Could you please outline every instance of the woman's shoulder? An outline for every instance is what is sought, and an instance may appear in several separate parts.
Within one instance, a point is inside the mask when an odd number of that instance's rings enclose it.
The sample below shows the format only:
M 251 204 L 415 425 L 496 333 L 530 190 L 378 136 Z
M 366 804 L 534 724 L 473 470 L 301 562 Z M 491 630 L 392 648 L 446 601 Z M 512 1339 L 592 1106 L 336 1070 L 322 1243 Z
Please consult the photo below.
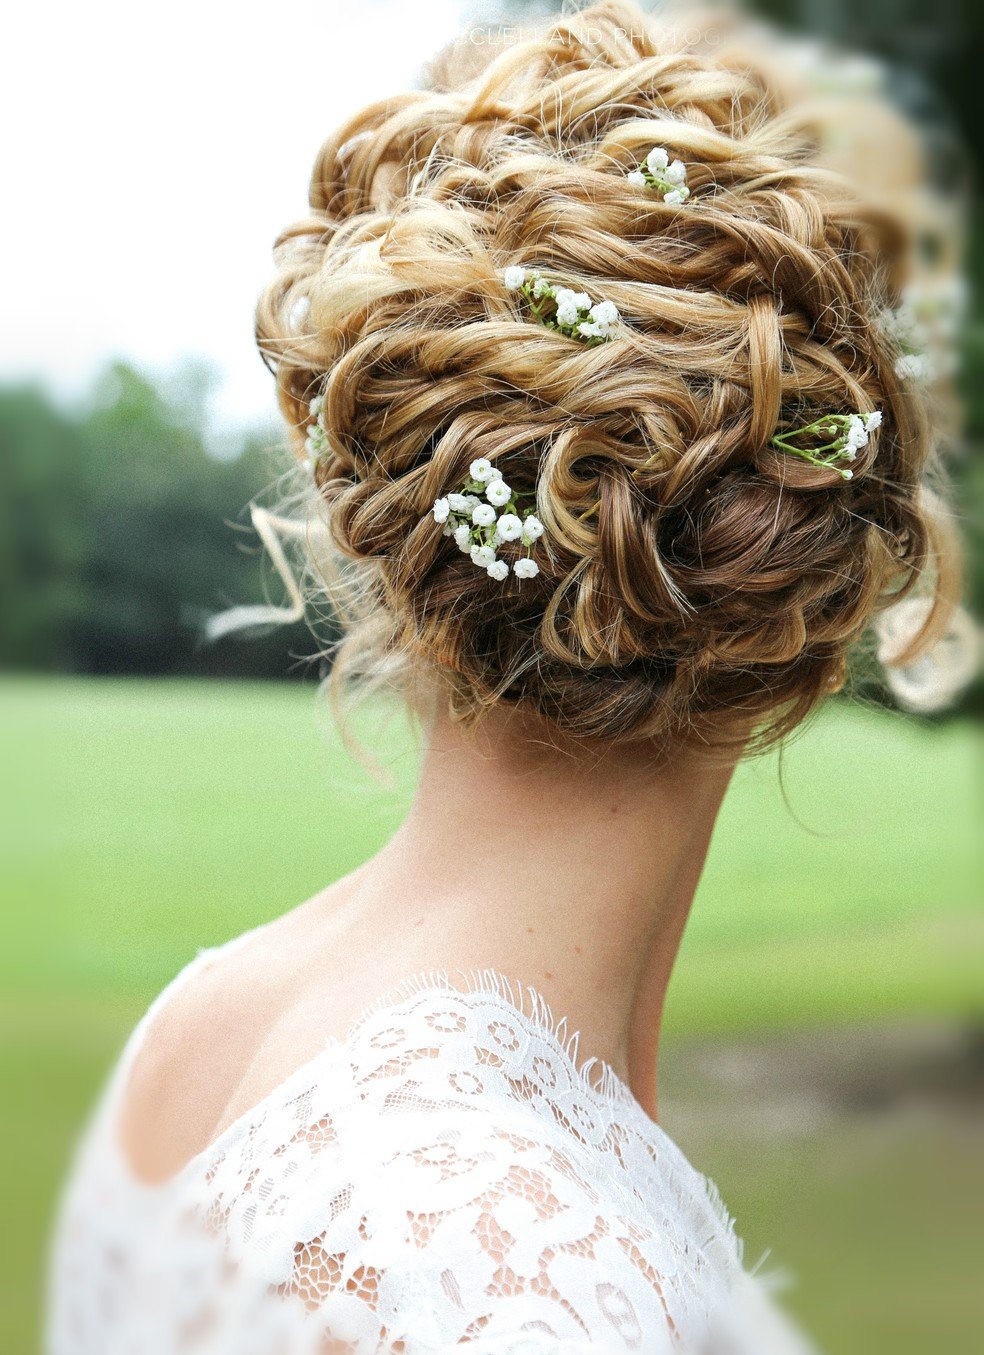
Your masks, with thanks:
M 550 1218 L 578 1232 L 600 1216 L 640 1241 L 656 1218 L 664 1270 L 681 1268 L 695 1231 L 701 1235 L 705 1258 L 725 1268 L 739 1260 L 731 1222 L 714 1192 L 613 1071 L 598 1059 L 577 1060 L 578 1037 L 534 989 L 492 970 L 414 973 L 369 1004 L 342 1036 L 334 1036 L 217 1140 L 227 1162 L 245 1141 L 250 1161 L 282 1157 L 297 1148 L 302 1159 L 331 1147 L 332 1171 L 341 1171 L 362 1203 L 379 1188 L 400 1214 L 410 1196 L 433 1211 L 455 1212 L 461 1200 L 521 1200 L 530 1222 Z
M 334 1333 L 350 1323 L 440 1347 L 482 1332 L 499 1355 L 514 1334 L 533 1328 L 552 1335 L 551 1353 L 589 1333 L 597 1348 L 670 1350 L 670 1330 L 699 1337 L 742 1283 L 738 1244 L 716 1196 L 608 1067 L 595 1060 L 578 1061 L 577 1038 L 534 989 L 492 970 L 414 973 L 367 1004 L 345 1030 L 317 1039 L 315 1051 L 190 1158 L 162 1187 L 182 1208 L 223 1223 L 223 1248 L 266 1285 L 302 1303 L 321 1329 Z M 183 982 L 198 1001 L 207 974 L 230 981 L 233 955 L 248 959 L 248 934 L 193 963 Z
M 332 953 L 331 917 L 350 881 L 344 879 L 293 908 L 218 945 L 203 948 L 161 991 L 129 1038 L 111 1084 L 124 1147 L 137 1175 L 150 1181 L 166 1179 L 226 1129 L 248 1107 L 261 1100 L 322 1047 L 328 1034 L 345 1030 L 346 1008 L 355 1002 L 356 978 Z
M 366 1306 L 386 1314 L 386 1332 L 450 1343 L 480 1330 L 488 1337 L 534 1327 L 569 1341 L 588 1333 L 606 1349 L 632 1349 L 637 1337 L 653 1353 L 671 1349 L 667 1313 L 683 1331 L 703 1307 L 723 1304 L 738 1252 L 729 1228 L 705 1186 L 607 1068 L 576 1061 L 576 1043 L 535 992 L 492 972 L 415 974 L 370 1005 L 349 1029 L 220 1140 L 207 1168 L 209 1207 L 229 1220 L 231 1249 L 279 1259 L 264 1279 L 287 1293 L 299 1286 L 329 1327 L 340 1321 L 367 1276 L 372 1278 Z

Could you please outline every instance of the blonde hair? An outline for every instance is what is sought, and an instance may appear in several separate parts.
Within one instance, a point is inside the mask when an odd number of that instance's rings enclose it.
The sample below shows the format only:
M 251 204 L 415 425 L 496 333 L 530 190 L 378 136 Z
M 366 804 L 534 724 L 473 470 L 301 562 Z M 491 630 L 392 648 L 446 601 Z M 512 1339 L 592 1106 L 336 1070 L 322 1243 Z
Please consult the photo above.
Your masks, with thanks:
M 455 717 L 470 721 L 498 702 L 539 714 L 576 739 L 648 740 L 665 749 L 686 738 L 714 747 L 779 738 L 843 681 L 847 652 L 878 610 L 920 584 L 936 599 L 904 662 L 940 631 L 953 587 L 953 554 L 945 511 L 925 487 L 936 456 L 924 398 L 895 373 L 897 353 L 876 317 L 898 299 L 912 246 L 901 213 L 829 166 L 818 111 L 795 99 L 728 21 L 683 37 L 616 0 L 544 24 L 502 48 L 463 41 L 436 60 L 428 87 L 375 103 L 352 118 L 322 146 L 310 184 L 310 213 L 278 240 L 278 274 L 259 301 L 258 345 L 275 372 L 280 404 L 301 458 L 311 399 L 320 394 L 327 450 L 314 471 L 318 510 L 341 564 L 321 561 L 329 596 L 346 627 L 332 681 L 383 679 L 411 691 L 435 675 Z M 489 457 L 517 490 L 532 494 L 545 529 L 537 579 L 494 585 L 447 541 L 428 514 L 435 497 L 459 486 L 473 458 Z M 531 265 L 571 287 L 614 300 L 626 322 L 617 340 L 589 348 L 533 322 L 502 284 L 503 267 Z M 877 410 L 885 416 L 879 434 L 859 453 L 851 483 L 770 446 L 778 428 L 828 413 Z M 631 186 L 625 175 L 658 143 L 686 162 L 693 199 L 679 210 Z

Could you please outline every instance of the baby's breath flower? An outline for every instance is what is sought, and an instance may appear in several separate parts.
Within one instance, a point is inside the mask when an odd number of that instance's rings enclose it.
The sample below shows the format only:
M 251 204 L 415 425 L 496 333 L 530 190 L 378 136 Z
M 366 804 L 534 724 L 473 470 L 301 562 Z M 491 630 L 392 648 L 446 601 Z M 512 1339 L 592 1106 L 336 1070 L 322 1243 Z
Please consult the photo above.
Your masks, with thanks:
M 520 288 L 526 280 L 526 271 L 522 266 L 516 265 L 505 268 L 503 276 L 505 285 L 508 290 L 516 290 Z
M 514 562 L 513 569 L 515 576 L 522 579 L 535 577 L 539 572 L 539 566 L 535 561 L 527 557 L 521 557 Z
M 611 325 L 617 323 L 620 319 L 620 313 L 614 303 L 606 299 L 591 306 L 590 313 L 593 319 L 602 324 Z
M 498 519 L 496 526 L 496 535 L 500 541 L 508 542 L 519 539 L 523 531 L 523 522 L 516 514 L 504 513 Z
M 619 322 L 621 317 L 618 309 L 613 302 L 607 300 L 593 304 L 589 311 L 589 319 L 578 326 L 580 332 L 590 337 L 607 338 L 612 326 Z
M 912 353 L 900 356 L 895 362 L 895 374 L 902 380 L 922 381 L 928 377 L 931 371 L 931 364 L 927 354 Z
M 328 444 L 326 435 L 320 424 L 316 422 L 308 426 L 305 441 L 306 460 L 310 462 L 313 468 L 328 449 Z
M 690 196 L 690 190 L 686 184 L 687 166 L 677 158 L 671 162 L 666 147 L 654 147 L 636 168 L 628 172 L 627 180 L 633 187 L 653 189 L 664 203 L 673 206 L 682 206 Z
M 596 344 L 612 336 L 612 330 L 621 318 L 617 308 L 611 301 L 593 302 L 588 293 L 565 286 L 554 285 L 533 270 L 527 270 L 526 279 L 518 289 L 527 300 L 535 318 L 546 327 L 591 344 Z M 553 308 L 549 309 L 548 302 L 553 302 Z
M 487 458 L 479 458 L 471 462 L 469 470 L 471 479 L 481 483 L 485 483 L 500 476 L 500 473 Z
M 543 534 L 543 526 L 531 512 L 522 517 L 519 502 L 524 496 L 516 494 L 504 480 L 501 471 L 487 458 L 479 457 L 470 463 L 469 474 L 461 488 L 436 499 L 431 510 L 433 520 L 442 526 L 442 535 L 453 539 L 459 550 L 470 557 L 475 565 L 487 571 L 491 579 L 502 582 L 510 575 L 510 561 L 497 556 L 497 547 L 508 546 L 521 541 L 529 553 L 535 541 Z M 532 577 L 537 571 L 537 566 L 528 556 L 522 566 L 514 571 L 519 578 Z M 482 499 L 475 492 L 478 488 L 484 492 Z
M 319 417 L 323 407 L 323 396 L 317 395 L 309 403 L 308 408 L 311 421 L 307 427 L 305 441 L 305 451 L 314 464 L 326 452 L 328 447 L 326 434 L 319 421 Z
M 881 425 L 882 417 L 878 410 L 865 414 L 856 413 L 828 415 L 802 426 L 792 428 L 772 436 L 771 444 L 776 450 L 800 457 L 816 467 L 835 470 L 845 481 L 853 478 L 853 470 L 843 466 L 841 462 L 853 463 L 861 449 L 868 445 L 871 434 Z
M 558 325 L 562 327 L 572 327 L 576 325 L 579 319 L 578 308 L 572 299 L 565 299 L 558 302 L 555 318 Z
M 864 419 L 859 415 L 853 414 L 849 416 L 844 451 L 856 451 L 863 447 L 868 442 L 868 434 Z
M 920 383 L 933 381 L 952 372 L 957 364 L 956 340 L 965 310 L 965 286 L 961 278 L 944 276 L 932 281 L 911 282 L 903 289 L 899 306 L 883 308 L 875 318 L 876 325 L 895 351 L 894 371 L 900 380 Z

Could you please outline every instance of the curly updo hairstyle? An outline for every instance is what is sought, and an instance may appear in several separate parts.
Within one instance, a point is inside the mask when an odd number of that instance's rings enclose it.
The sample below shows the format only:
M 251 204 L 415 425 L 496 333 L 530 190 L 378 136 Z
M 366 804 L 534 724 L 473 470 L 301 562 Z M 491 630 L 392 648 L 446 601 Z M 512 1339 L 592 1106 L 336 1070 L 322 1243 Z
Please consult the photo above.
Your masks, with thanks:
M 937 598 L 925 635 L 938 628 L 948 574 L 945 517 L 924 484 L 935 451 L 922 394 L 894 371 L 898 354 L 876 317 L 898 300 L 908 244 L 898 215 L 872 203 L 824 163 L 816 127 L 792 105 L 764 64 L 724 37 L 679 36 L 615 0 L 546 23 L 510 43 L 462 41 L 433 65 L 428 87 L 374 103 L 349 121 L 320 150 L 310 186 L 310 212 L 278 241 L 278 273 L 258 305 L 258 344 L 276 375 L 280 404 L 301 459 L 314 396 L 322 396 L 323 449 L 310 479 L 340 563 L 326 582 L 346 627 L 335 676 L 381 673 L 410 687 L 432 678 L 464 721 L 501 702 L 541 715 L 574 738 L 605 741 L 651 740 L 662 749 L 688 738 L 710 747 L 775 740 L 843 682 L 847 653 L 878 609 L 918 584 Z M 532 504 L 547 530 L 537 545 L 538 577 L 494 582 L 448 539 L 429 511 L 435 499 L 459 488 L 475 458 L 487 457 Z M 623 321 L 614 338 L 591 346 L 540 324 L 503 283 L 503 269 L 517 263 L 618 306 Z M 883 412 L 848 481 L 771 446 L 774 433 L 834 412 Z M 680 208 L 626 179 L 655 144 L 686 162 L 691 199 Z

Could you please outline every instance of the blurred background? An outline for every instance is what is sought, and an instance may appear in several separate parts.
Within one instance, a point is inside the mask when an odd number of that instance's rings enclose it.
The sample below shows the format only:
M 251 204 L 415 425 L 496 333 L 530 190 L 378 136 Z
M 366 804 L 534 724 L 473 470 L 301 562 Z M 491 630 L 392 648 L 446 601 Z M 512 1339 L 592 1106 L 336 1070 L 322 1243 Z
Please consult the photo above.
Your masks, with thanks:
M 0 340 L 0 967 L 0 1220 L 0 1349 L 15 1355 L 36 1350 L 46 1235 L 73 1140 L 103 1076 L 147 1002 L 193 954 L 288 908 L 371 854 L 401 819 L 414 783 L 415 741 L 398 712 L 368 712 L 363 733 L 392 776 L 385 789 L 346 752 L 317 699 L 315 645 L 305 628 L 203 646 L 201 620 L 228 603 L 281 597 L 246 527 L 246 504 L 282 470 L 271 383 L 252 347 L 252 310 L 278 229 L 304 212 L 307 177 L 322 138 L 353 107 L 415 81 L 423 60 L 470 21 L 528 19 L 555 6 L 458 0 L 292 0 L 284 7 L 174 0 L 166 7 L 62 0 L 8 20 L 8 63 L 1 90 L 7 208 L 0 221 L 5 322 Z M 725 808 L 671 994 L 664 1064 L 666 1125 L 697 1165 L 715 1177 L 746 1238 L 746 1257 L 789 1274 L 788 1303 L 827 1352 L 966 1353 L 982 1331 L 980 1202 L 984 1185 L 980 1114 L 984 1101 L 983 919 L 975 818 L 980 686 L 943 717 L 904 716 L 872 688 L 861 701 L 838 700 L 782 754 L 742 767 Z M 761 0 L 750 8 L 797 36 L 839 43 L 882 62 L 887 92 L 916 117 L 967 210 L 970 311 L 960 339 L 966 427 L 954 468 L 967 535 L 975 542 L 984 400 L 979 100 L 980 5 L 969 0 Z M 981 554 L 971 546 L 970 592 L 980 603 Z

